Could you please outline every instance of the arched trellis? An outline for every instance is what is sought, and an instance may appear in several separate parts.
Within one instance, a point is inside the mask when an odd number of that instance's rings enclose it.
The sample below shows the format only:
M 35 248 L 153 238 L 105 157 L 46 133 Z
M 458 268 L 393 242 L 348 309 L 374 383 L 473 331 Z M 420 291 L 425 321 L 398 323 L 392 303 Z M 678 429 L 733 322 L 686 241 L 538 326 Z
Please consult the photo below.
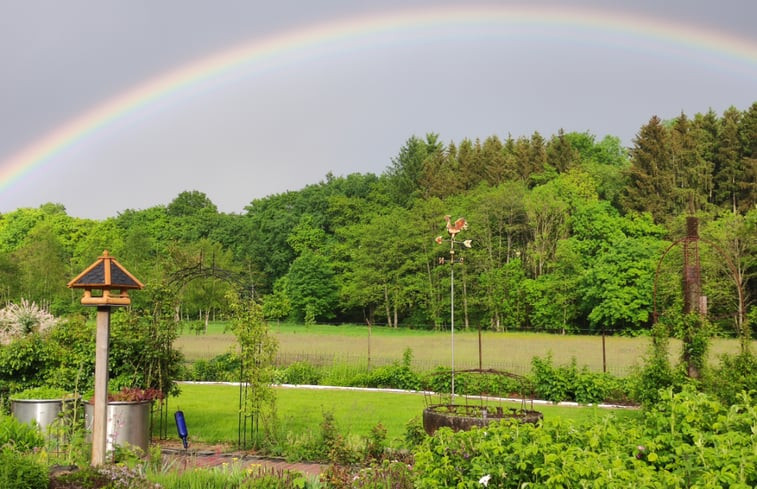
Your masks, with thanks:
M 698 233 L 698 218 L 689 216 L 687 219 L 687 232 L 686 236 L 675 241 L 665 249 L 658 262 L 656 269 L 653 290 L 653 323 L 656 324 L 659 318 L 659 314 L 657 306 L 657 300 L 658 284 L 660 272 L 663 261 L 670 251 L 675 247 L 682 244 L 685 246 L 692 243 L 696 246 L 699 241 L 703 242 L 714 248 L 724 260 L 731 273 L 731 277 L 736 287 L 738 299 L 737 323 L 742 343 L 742 351 L 748 347 L 748 339 L 744 329 L 745 325 L 745 308 L 743 286 L 743 282 L 737 268 L 729 256 L 720 246 L 713 242 L 700 237 Z M 696 258 L 698 262 L 698 250 Z M 685 261 L 684 267 L 688 266 Z
M 212 278 L 222 280 L 234 286 L 240 297 L 250 299 L 255 297 L 255 290 L 254 283 L 249 276 L 242 272 L 232 271 L 215 266 L 215 260 L 211 260 L 211 266 L 204 266 L 202 254 L 197 264 L 175 271 L 170 277 L 168 285 L 178 293 L 189 283 L 195 280 Z M 244 377 L 246 365 L 244 364 L 245 352 L 242 351 L 240 357 L 239 389 L 238 443 L 240 447 L 246 448 L 247 440 L 247 427 L 249 422 L 252 431 L 255 420 L 247 419 L 251 416 L 245 414 L 243 408 L 247 401 L 253 394 L 248 384 L 244 381 Z M 165 415 L 161 412 L 161 421 Z M 165 416 L 167 418 L 167 401 Z
M 189 283 L 195 280 L 213 278 L 224 281 L 234 286 L 241 297 L 254 297 L 255 291 L 254 284 L 250 277 L 242 272 L 228 270 L 215 266 L 215 259 L 212 260 L 211 266 L 204 266 L 202 254 L 197 264 L 176 271 L 171 274 L 168 281 L 168 286 L 174 288 L 177 292 L 181 290 Z

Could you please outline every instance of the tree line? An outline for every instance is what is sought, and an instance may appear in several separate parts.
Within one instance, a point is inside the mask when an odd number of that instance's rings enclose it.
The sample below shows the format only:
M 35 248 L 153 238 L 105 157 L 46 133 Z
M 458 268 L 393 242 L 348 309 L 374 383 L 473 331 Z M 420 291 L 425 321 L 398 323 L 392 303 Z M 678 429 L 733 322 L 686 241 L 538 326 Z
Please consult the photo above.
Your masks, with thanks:
M 351 322 L 442 329 L 450 326 L 450 267 L 454 267 L 456 324 L 468 328 L 641 333 L 650 327 L 655 306 L 663 317 L 681 311 L 681 252 L 676 247 L 659 260 L 673 242 L 685 236 L 685 217 L 700 218 L 699 256 L 710 319 L 724 332 L 735 332 L 757 314 L 752 304 L 757 240 L 757 102 L 750 107 L 662 120 L 655 116 L 640 128 L 630 148 L 624 148 L 617 137 L 561 131 L 547 139 L 537 132 L 527 136 L 443 143 L 437 134 L 408 138 L 382 174 L 326 175 L 324 180 L 297 190 L 252 200 L 242 213 L 223 213 L 199 190 L 181 192 L 171 203 L 140 210 L 128 209 L 103 221 L 69 217 L 62 205 L 51 203 L 0 214 L 0 299 L 5 303 L 25 299 L 42 304 L 58 315 L 81 310 L 78 294 L 65 285 L 106 249 L 146 285 L 174 286 L 181 299 L 181 318 L 204 321 L 229 314 L 228 292 L 234 288 L 259 299 L 269 320 L 290 319 L 307 322 Z M 444 216 L 465 217 L 470 226 L 457 237 L 471 240 L 471 248 L 456 247 L 461 263 L 449 264 L 449 244 L 438 246 L 434 238 L 446 235 Z M 145 306 L 144 294 L 134 293 L 134 307 Z

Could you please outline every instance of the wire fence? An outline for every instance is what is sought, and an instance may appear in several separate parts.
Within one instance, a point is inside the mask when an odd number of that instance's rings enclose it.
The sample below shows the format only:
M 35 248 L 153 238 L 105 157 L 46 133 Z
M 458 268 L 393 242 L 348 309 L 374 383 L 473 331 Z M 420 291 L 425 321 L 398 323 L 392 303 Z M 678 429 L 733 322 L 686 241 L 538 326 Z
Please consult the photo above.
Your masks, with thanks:
M 285 367 L 295 363 L 305 363 L 318 367 L 326 367 L 345 366 L 359 368 L 368 368 L 379 367 L 398 363 L 397 357 L 367 357 L 366 355 L 341 353 L 327 354 L 312 352 L 279 352 L 275 360 L 276 367 Z M 530 364 L 502 361 L 488 361 L 481 367 L 499 370 L 519 375 L 528 375 L 532 369 Z M 423 372 L 443 368 L 450 369 L 451 365 L 447 363 L 441 363 L 424 360 L 412 359 L 411 368 L 416 371 Z M 455 370 L 475 369 L 479 368 L 478 361 L 455 360 Z M 607 365 L 607 373 L 620 377 L 629 375 L 629 367 L 614 367 Z

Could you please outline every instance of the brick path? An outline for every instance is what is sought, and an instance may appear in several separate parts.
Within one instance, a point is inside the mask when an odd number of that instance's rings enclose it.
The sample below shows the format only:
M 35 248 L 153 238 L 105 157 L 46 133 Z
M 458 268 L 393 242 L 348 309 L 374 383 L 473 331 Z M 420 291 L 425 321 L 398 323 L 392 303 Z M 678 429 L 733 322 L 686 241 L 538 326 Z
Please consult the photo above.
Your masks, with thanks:
M 180 443 L 161 442 L 161 450 L 165 459 L 174 465 L 179 470 L 200 467 L 206 468 L 220 466 L 224 464 L 239 464 L 244 468 L 257 465 L 278 470 L 288 470 L 300 472 L 309 476 L 318 476 L 326 469 L 326 465 L 315 463 L 290 463 L 283 459 L 257 456 L 248 452 L 233 450 L 229 450 L 229 447 L 220 445 L 196 447 L 191 446 L 185 451 Z

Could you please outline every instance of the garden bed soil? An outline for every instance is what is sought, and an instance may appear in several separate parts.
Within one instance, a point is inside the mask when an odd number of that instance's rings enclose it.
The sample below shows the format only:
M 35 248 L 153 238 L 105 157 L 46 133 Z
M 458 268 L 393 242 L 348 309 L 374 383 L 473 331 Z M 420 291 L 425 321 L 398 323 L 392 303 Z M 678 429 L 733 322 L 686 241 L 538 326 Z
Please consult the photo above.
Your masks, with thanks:
M 181 441 L 153 441 L 160 446 L 163 457 L 163 466 L 171 470 L 182 471 L 197 468 L 210 468 L 227 464 L 238 464 L 244 468 L 255 466 L 278 471 L 292 471 L 302 473 L 309 477 L 317 477 L 328 467 L 323 464 L 302 462 L 296 463 L 291 463 L 282 458 L 265 457 L 258 455 L 251 451 L 237 450 L 232 446 L 224 444 L 191 444 L 189 448 L 185 450 Z M 85 487 L 78 483 L 59 479 L 62 475 L 77 471 L 76 466 L 51 468 L 51 477 L 49 489 L 103 489 L 113 482 L 107 477 L 96 478 L 88 480 Z

